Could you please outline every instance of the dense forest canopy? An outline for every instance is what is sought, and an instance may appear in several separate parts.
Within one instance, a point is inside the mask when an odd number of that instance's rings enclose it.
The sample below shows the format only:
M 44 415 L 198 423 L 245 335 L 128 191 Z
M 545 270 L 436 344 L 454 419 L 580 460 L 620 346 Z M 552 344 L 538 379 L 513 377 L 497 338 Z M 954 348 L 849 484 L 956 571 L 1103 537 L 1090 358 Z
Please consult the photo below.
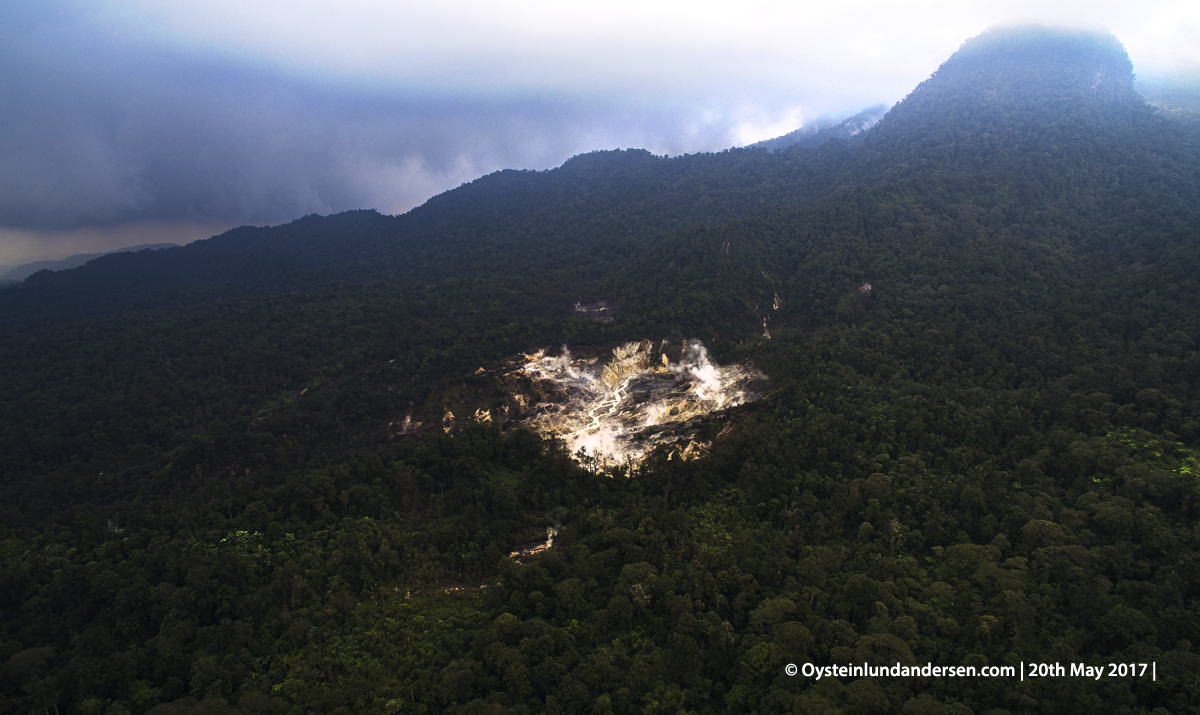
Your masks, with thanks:
M 231 232 L 181 248 L 105 256 L 75 270 L 38 274 L 0 294 L 0 709 L 10 712 L 108 713 L 851 713 L 1200 712 L 1200 124 L 1154 111 L 1135 91 L 1129 57 L 1111 36 L 1024 27 L 977 36 L 856 140 L 667 158 L 636 150 L 588 153 L 548 172 L 497 172 L 394 218 L 365 210 Z M 749 361 L 766 375 L 763 399 L 706 417 L 694 426 L 711 447 L 689 461 L 658 450 L 644 462 L 601 469 L 516 425 L 463 419 L 442 430 L 444 412 L 467 415 L 486 398 L 486 372 L 530 350 L 566 345 L 600 355 L 629 340 L 703 341 L 718 361 Z M 785 664 L 973 666 L 1153 664 L 1152 675 L 997 677 L 788 676 Z M 611 321 L 582 318 L 571 306 L 605 300 Z M 396 425 L 414 415 L 428 426 L 405 435 Z

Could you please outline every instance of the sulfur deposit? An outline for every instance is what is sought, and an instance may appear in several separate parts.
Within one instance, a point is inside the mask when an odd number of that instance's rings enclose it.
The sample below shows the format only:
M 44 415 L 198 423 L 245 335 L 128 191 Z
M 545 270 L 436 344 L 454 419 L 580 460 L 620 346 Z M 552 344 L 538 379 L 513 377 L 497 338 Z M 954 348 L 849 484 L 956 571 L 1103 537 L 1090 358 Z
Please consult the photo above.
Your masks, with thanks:
M 713 364 L 700 341 L 691 341 L 681 347 L 643 341 L 619 346 L 605 359 L 576 358 L 564 347 L 559 355 L 549 355 L 544 350 L 528 356 L 521 370 L 546 399 L 533 406 L 532 414 L 520 422 L 545 436 L 562 439 L 572 454 L 601 466 L 636 463 L 658 444 L 672 444 L 681 456 L 691 456 L 707 446 L 694 441 L 688 428 L 696 419 L 757 398 L 752 386 L 763 379 L 760 373 L 741 365 L 721 366 Z M 678 362 L 670 360 L 668 353 L 680 355 Z

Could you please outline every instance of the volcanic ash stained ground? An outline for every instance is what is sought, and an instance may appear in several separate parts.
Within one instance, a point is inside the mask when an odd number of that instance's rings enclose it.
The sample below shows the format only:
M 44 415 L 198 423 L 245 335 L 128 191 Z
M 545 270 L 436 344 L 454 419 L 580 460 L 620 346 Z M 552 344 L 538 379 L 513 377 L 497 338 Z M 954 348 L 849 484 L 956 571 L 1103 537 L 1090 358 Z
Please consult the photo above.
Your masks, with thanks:
M 709 360 L 706 348 L 698 341 L 690 341 L 681 350 L 665 341 L 656 347 L 650 340 L 618 346 L 606 360 L 573 357 L 565 347 L 560 355 L 552 356 L 543 351 L 528 356 L 521 370 L 548 399 L 533 406 L 532 414 L 521 422 L 542 435 L 563 439 L 572 454 L 584 453 L 601 465 L 638 462 L 658 444 L 673 444 L 685 457 L 707 446 L 694 440 L 688 427 L 701 417 L 757 399 L 759 393 L 753 388 L 764 380 L 762 374 L 743 365 L 717 366 Z M 672 362 L 669 353 L 680 355 L 678 362 Z

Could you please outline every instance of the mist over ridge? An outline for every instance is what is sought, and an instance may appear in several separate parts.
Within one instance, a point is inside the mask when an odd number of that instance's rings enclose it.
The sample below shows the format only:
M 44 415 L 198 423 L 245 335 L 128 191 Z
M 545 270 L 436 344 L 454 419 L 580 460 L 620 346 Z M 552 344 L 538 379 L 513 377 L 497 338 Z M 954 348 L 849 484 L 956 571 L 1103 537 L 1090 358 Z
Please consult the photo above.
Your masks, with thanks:
M 433 197 L 405 214 L 389 217 L 365 212 L 320 218 L 314 216 L 271 228 L 242 228 L 158 258 L 176 286 L 213 281 L 277 280 L 298 273 L 314 275 L 380 256 L 397 256 L 432 255 L 442 251 L 427 238 L 472 251 L 470 237 L 502 233 L 524 222 L 523 244 L 495 244 L 502 254 L 519 245 L 527 259 L 567 254 L 586 246 L 609 251 L 644 229 L 667 231 L 691 221 L 720 221 L 776 204 L 807 205 L 851 188 L 948 175 L 968 176 L 995 201 L 1001 192 L 1041 190 L 1031 184 L 1005 188 L 1014 171 L 1028 171 L 1032 152 L 1052 135 L 1053 152 L 1093 152 L 1093 136 L 1073 130 L 1071 124 L 1085 124 L 1113 138 L 1097 150 L 1122 153 L 1123 142 L 1154 126 L 1151 110 L 1133 88 L 1131 62 L 1118 41 L 1108 34 L 1040 27 L 997 28 L 969 40 L 934 73 L 891 109 L 873 108 L 812 135 L 712 153 L 660 157 L 644 150 L 595 151 L 577 155 L 556 168 L 542 171 L 500 170 Z M 609 245 L 560 243 L 562 238 L 584 232 L 610 235 Z M 346 242 L 343 225 L 371 225 L 370 230 Z M 628 215 L 606 213 L 599 201 L 626 203 Z M 508 265 L 513 257 L 496 255 L 473 266 Z M 1091 177 L 1099 191 L 1121 190 L 1098 174 Z M 704 200 L 694 209 L 682 209 L 681 195 Z M 963 120 L 973 122 L 971 142 L 964 142 Z M 291 243 L 284 261 L 270 254 Z M 778 151 L 763 153 L 759 147 L 767 144 Z
M 6 7 L 3 85 L 11 100 L 0 113 L 0 126 L 13 141 L 0 148 L 0 262 L 11 263 L 23 256 L 81 253 L 149 242 L 192 240 L 194 229 L 171 231 L 172 224 L 226 227 L 283 223 L 303 215 L 366 208 L 397 214 L 478 176 L 503 168 L 548 169 L 585 150 L 636 146 L 671 155 L 718 150 L 763 137 L 766 126 L 785 131 L 823 116 L 846 116 L 878 102 L 892 103 L 975 29 L 934 36 L 933 25 L 903 34 L 906 42 L 871 35 L 864 24 L 865 39 L 820 51 L 820 43 L 791 42 L 786 52 L 767 43 L 778 31 L 746 44 L 756 30 L 753 21 L 724 22 L 728 41 L 742 52 L 717 59 L 725 44 L 708 42 L 703 63 L 687 62 L 692 45 L 673 45 L 681 65 L 656 63 L 661 73 L 636 72 L 638 83 L 608 81 L 579 56 L 557 71 L 576 74 L 551 82 L 505 57 L 490 57 L 496 71 L 464 82 L 434 74 L 438 65 L 476 71 L 481 57 L 467 53 L 451 62 L 458 39 L 437 47 L 442 13 L 417 14 L 397 32 L 424 32 L 427 51 L 448 61 L 383 64 L 366 77 L 331 60 L 319 69 L 308 65 L 365 14 L 374 23 L 359 34 L 361 45 L 340 57 L 365 62 L 380 51 L 378 25 L 404 11 L 356 3 L 322 26 L 304 17 L 258 29 L 256 47 L 240 46 L 264 18 L 221 8 L 242 18 L 235 28 L 199 16 L 185 3 L 173 9 L 66 2 L 53 12 L 27 0 Z M 104 244 L 86 243 L 71 231 L 83 227 L 113 229 L 147 223 L 161 225 L 161 235 L 149 238 L 108 230 Z M 541 33 L 570 13 L 552 12 L 521 32 Z M 706 36 L 713 30 L 698 14 L 676 20 Z M 1113 20 L 1144 48 L 1144 27 Z M 287 43 L 287 32 L 314 32 L 305 44 Z M 506 40 L 493 37 L 476 51 L 491 54 Z M 18 231 L 43 243 L 42 249 L 17 238 Z M 637 52 L 653 50 L 635 32 Z M 294 58 L 296 46 L 310 46 L 306 57 Z M 817 26 L 794 27 L 801 38 Z M 550 31 L 543 49 L 558 41 Z M 1099 23 L 1108 9 L 1093 9 Z M 780 10 L 776 23 L 792 15 Z

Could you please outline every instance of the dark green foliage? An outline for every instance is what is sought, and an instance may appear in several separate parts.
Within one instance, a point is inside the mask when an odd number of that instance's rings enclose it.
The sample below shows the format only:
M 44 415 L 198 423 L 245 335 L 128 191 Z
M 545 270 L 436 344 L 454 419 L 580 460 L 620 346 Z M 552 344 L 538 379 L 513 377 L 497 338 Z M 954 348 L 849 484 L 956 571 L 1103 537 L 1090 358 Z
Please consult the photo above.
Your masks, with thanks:
M 116 257 L 6 293 L 0 348 L 0 441 L 4 526 L 0 536 L 0 711 L 85 713 L 526 712 L 576 713 L 739 712 L 1196 712 L 1200 704 L 1200 527 L 1200 254 L 1200 167 L 1194 126 L 1157 119 L 1132 92 L 1128 59 L 1108 38 L 1038 34 L 976 38 L 854 147 L 842 145 L 664 159 L 640 151 L 587 154 L 550 173 L 502 172 L 442 196 L 404 218 L 357 213 L 234 232 L 183 251 Z M 436 421 L 449 404 L 461 414 L 485 386 L 476 372 L 532 348 L 567 344 L 601 348 L 640 338 L 702 338 L 721 361 L 751 359 L 769 375 L 766 397 L 699 427 L 713 449 L 693 462 L 656 454 L 643 466 L 592 474 L 534 434 L 467 422 L 399 437 L 404 416 Z M 1158 679 L 788 678 L 784 664 L 1156 663 Z M 610 324 L 571 318 L 573 302 L 607 298 L 618 308 Z M 509 554 L 557 528 L 553 549 L 529 558 Z

